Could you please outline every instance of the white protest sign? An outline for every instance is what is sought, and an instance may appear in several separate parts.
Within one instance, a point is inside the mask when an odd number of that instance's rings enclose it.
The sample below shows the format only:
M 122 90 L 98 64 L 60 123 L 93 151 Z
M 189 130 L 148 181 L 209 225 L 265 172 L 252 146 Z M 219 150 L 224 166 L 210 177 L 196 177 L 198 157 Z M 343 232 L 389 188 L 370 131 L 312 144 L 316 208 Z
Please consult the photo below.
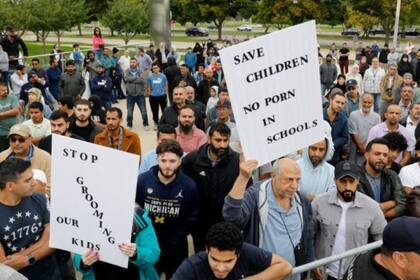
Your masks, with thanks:
M 261 165 L 321 140 L 324 136 L 319 69 L 315 20 L 305 23 L 250 40 L 221 50 L 220 54 L 234 114 L 245 158 L 258 160 Z
M 50 223 L 51 227 L 50 246 L 83 255 L 90 249 L 99 251 L 100 260 L 126 268 L 128 264 L 128 257 L 119 250 L 118 245 L 122 243 L 130 243 L 132 230 L 139 159 L 136 155 L 53 134 L 52 143 L 52 161 L 51 212 Z

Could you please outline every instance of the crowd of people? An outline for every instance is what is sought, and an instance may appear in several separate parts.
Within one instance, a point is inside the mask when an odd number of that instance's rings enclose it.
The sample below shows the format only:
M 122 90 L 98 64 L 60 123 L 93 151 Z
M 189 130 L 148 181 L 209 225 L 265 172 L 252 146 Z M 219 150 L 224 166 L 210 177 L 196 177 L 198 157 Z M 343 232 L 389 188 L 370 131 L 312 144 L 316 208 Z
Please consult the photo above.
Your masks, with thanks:
M 217 46 L 211 41 L 188 48 L 183 60 L 175 48 L 168 49 L 164 43 L 144 49 L 138 46 L 133 57 L 127 49 L 121 57 L 117 48 L 107 48 L 99 28 L 94 29 L 91 49 L 84 55 L 77 44 L 62 70 L 59 48 L 51 56 L 50 68 L 44 69 L 37 58 L 33 58 L 31 70 L 18 63 L 19 47 L 28 56 L 25 44 L 11 28 L 6 28 L 7 37 L 1 41 L 0 60 L 5 52 L 8 64 L 2 71 L 0 87 L 0 273 L 11 277 L 16 271 L 31 280 L 75 279 L 75 270 L 79 271 L 84 279 L 159 279 L 162 274 L 168 279 L 301 279 L 301 275 L 290 276 L 293 267 L 347 251 L 375 240 L 384 240 L 381 249 L 316 269 L 311 273 L 315 279 L 366 279 L 367 272 L 372 279 L 420 279 L 420 235 L 416 234 L 420 226 L 420 90 L 419 86 L 420 52 L 413 47 L 394 57 L 395 50 L 373 46 L 356 49 L 354 65 L 349 66 L 352 52 L 345 44 L 338 51 L 334 44 L 325 58 L 320 54 L 320 80 L 323 100 L 324 138 L 303 149 L 261 166 L 254 160 L 244 160 Z M 51 171 L 52 133 L 139 155 L 135 212 L 130 243 L 116 245 L 129 259 L 128 269 L 101 262 L 101 251 L 94 249 L 80 255 L 48 247 L 50 218 L 48 204 L 51 193 Z M 136 103 L 140 111 L 143 129 L 156 131 L 156 147 L 147 153 L 141 149 L 141 135 L 133 129 L 133 112 Z M 126 98 L 127 114 L 112 104 Z M 192 235 L 194 255 L 188 256 L 188 235 Z M 149 122 L 146 100 L 151 108 L 153 122 Z M 87 86 L 91 92 L 87 100 L 85 94 Z M 115 163 L 116 170 L 125 167 Z

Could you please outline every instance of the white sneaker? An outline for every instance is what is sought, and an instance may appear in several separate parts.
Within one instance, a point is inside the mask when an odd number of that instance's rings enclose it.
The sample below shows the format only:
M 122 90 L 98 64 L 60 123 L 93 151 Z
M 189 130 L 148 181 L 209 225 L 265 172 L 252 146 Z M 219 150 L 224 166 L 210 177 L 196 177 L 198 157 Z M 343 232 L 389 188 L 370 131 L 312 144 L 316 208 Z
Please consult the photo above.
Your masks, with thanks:
M 150 129 L 151 128 L 147 125 L 145 126 L 144 127 L 145 131 L 149 131 Z

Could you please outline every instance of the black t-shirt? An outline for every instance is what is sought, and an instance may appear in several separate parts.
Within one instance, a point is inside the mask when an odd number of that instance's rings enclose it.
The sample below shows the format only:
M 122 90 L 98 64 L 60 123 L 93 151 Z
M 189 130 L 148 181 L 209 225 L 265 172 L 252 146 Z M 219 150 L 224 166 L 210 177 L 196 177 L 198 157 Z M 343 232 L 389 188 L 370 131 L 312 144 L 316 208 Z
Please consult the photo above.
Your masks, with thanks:
M 90 136 L 92 131 L 92 127 L 89 125 L 84 127 L 80 127 L 76 125 L 76 123 L 73 124 L 71 128 L 71 132 L 81 137 L 84 141 L 91 142 Z
M 49 153 L 50 154 L 52 154 L 52 136 L 51 134 L 47 136 L 40 140 L 38 147 L 43 150 Z M 71 138 L 83 141 L 85 140 L 81 137 L 73 133 L 70 135 L 70 139 Z
M 250 244 L 244 243 L 239 255 L 239 257 L 233 269 L 225 279 L 228 280 L 237 280 L 257 274 L 264 270 L 271 265 L 272 257 L 272 253 L 266 251 Z M 177 270 L 171 279 L 172 280 L 211 280 L 216 279 L 209 265 L 207 253 L 203 251 L 185 260 Z
M 19 204 L 15 206 L 8 206 L 0 203 L 0 242 L 5 252 L 6 256 L 17 253 L 31 246 L 41 238 L 44 230 L 44 226 L 50 223 L 50 216 L 47 204 L 47 199 L 45 195 L 39 193 L 35 193 L 31 196 L 23 198 Z M 44 279 L 48 280 L 56 267 L 55 259 L 51 255 L 38 261 L 34 264 L 19 271 L 29 279 Z
M 340 54 L 346 54 L 347 54 L 351 51 L 347 48 L 341 48 L 339 51 Z M 347 56 L 342 56 L 340 55 L 339 59 L 339 61 L 348 61 L 349 59 L 349 57 Z

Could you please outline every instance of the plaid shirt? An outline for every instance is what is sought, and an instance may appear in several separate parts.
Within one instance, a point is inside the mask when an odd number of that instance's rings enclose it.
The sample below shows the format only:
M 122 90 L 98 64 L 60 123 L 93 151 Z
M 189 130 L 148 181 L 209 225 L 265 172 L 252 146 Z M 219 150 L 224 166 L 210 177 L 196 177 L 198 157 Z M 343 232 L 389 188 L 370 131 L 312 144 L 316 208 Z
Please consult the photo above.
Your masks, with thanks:
M 364 75 L 363 82 L 363 91 L 368 93 L 379 94 L 380 92 L 380 84 L 382 80 L 385 75 L 385 71 L 382 68 L 374 69 L 371 67 L 367 69 Z

